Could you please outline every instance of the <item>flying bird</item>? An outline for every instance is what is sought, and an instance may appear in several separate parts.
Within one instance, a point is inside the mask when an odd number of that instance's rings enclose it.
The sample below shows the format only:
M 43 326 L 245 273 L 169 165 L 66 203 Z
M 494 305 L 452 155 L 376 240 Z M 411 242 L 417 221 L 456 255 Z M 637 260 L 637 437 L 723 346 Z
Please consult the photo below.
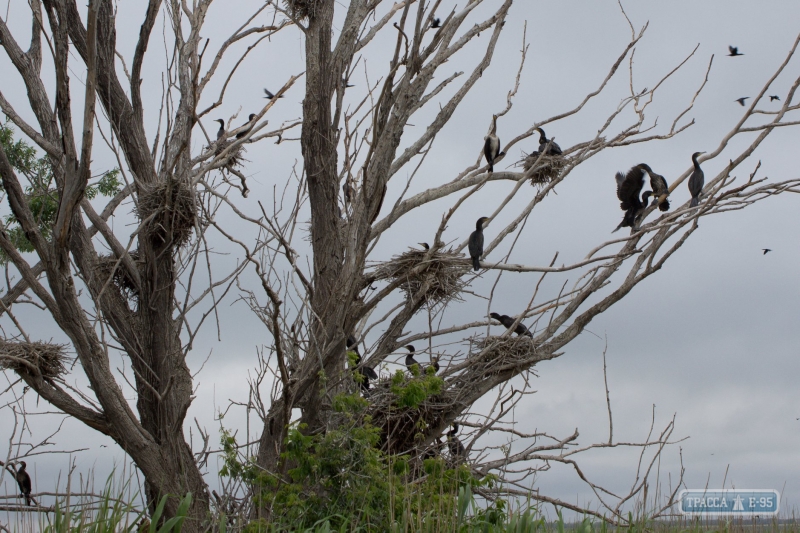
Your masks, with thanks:
M 775 101 L 781 101 L 779 96 L 775 95 L 770 95 L 769 98 L 770 98 L 770 102 Z
M 507 328 L 511 328 L 515 321 L 515 319 L 506 315 L 501 315 L 495 312 L 490 313 L 490 317 L 498 321 Z M 519 336 L 525 335 L 532 338 L 532 334 L 525 325 L 520 322 L 513 331 Z
M 493 165 L 495 161 L 502 153 L 500 150 L 500 142 L 499 138 L 496 134 L 497 120 L 497 115 L 493 115 L 493 121 L 491 130 L 489 134 L 485 136 L 484 153 L 486 159 L 489 167 L 488 172 L 493 172 Z
M 763 255 L 765 255 L 773 250 L 769 249 L 766 248 L 761 250 L 763 250 Z
M 697 160 L 698 156 L 706 152 L 696 152 L 691 156 L 694 167 L 694 170 L 688 181 L 688 187 L 692 198 L 690 203 L 690 207 L 696 207 L 699 203 L 700 198 L 704 184 L 704 173 Z
M 273 100 L 272 99 L 276 96 L 267 89 L 265 87 L 263 90 L 266 96 L 264 97 L 267 99 Z M 279 98 L 283 98 L 283 95 L 281 95 L 277 97 Z
M 737 102 L 742 106 L 745 106 L 745 100 L 751 98 L 749 97 L 743 97 L 735 100 Z
M 441 26 L 441 22 L 440 18 L 434 18 L 432 23 L 430 27 L 434 29 L 442 27 Z
M 620 207 L 625 213 L 622 221 L 612 233 L 623 227 L 629 227 L 634 228 L 637 226 L 641 216 L 647 206 L 652 191 L 641 192 L 644 185 L 644 179 L 645 171 L 642 164 L 633 167 L 627 173 L 617 172 L 615 176 L 617 187 L 617 196 L 620 201 Z M 641 194 L 641 200 L 639 196 Z
M 252 130 L 253 126 L 252 124 L 247 130 L 241 132 L 236 134 L 236 138 L 239 139 L 245 137 Z M 250 114 L 248 120 L 243 126 L 248 124 L 251 123 L 256 116 L 256 114 Z
M 483 230 L 484 224 L 488 217 L 480 217 L 476 223 L 476 230 L 470 234 L 468 245 L 469 252 L 472 259 L 474 272 L 480 270 L 480 259 L 483 254 L 484 239 Z
M 668 183 L 664 177 L 656 173 L 646 164 L 639 165 L 646 171 L 650 178 L 650 183 L 652 190 L 654 200 L 653 201 L 653 206 L 657 203 L 659 198 L 663 195 L 669 195 Z M 669 210 L 670 205 L 668 199 L 665 198 L 662 202 L 658 203 L 659 210 L 663 212 Z
M 551 140 L 547 139 L 545 132 L 542 128 L 536 128 L 540 135 L 539 142 L 539 153 L 543 153 L 546 155 L 562 155 L 562 150 L 558 144 Z
M 738 52 L 738 47 L 733 46 L 729 45 L 728 47 L 730 52 L 727 56 L 741 56 L 745 54 L 743 54 Z

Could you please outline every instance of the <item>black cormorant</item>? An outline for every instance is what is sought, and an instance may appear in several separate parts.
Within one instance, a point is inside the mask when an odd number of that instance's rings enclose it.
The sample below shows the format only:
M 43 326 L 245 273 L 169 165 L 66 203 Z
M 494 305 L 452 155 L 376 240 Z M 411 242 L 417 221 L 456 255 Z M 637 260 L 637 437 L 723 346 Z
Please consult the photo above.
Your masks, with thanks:
M 351 202 L 352 198 L 352 189 L 347 178 L 345 181 L 342 187 L 345 204 L 349 204 Z
M 15 475 L 20 491 L 20 497 L 24 497 L 26 501 L 26 505 L 31 506 L 31 496 L 32 486 L 31 479 L 26 470 L 26 462 L 22 461 L 18 464 L 20 465 Z
M 268 90 L 269 89 L 264 88 L 265 98 L 270 100 L 274 98 L 276 96 Z M 277 97 L 279 98 L 283 98 L 283 95 L 281 95 Z
M 431 358 L 431 362 L 430 366 L 434 369 L 434 373 L 438 373 L 440 369 L 439 358 L 440 357 L 436 356 Z
M 745 54 L 743 54 L 738 52 L 738 47 L 736 47 L 729 45 L 729 52 L 728 56 L 741 56 Z
M 493 172 L 493 166 L 494 162 L 499 156 L 501 154 L 500 149 L 500 141 L 496 133 L 496 127 L 497 115 L 493 115 L 493 122 L 491 130 L 489 134 L 485 136 L 484 153 L 486 159 L 489 167 L 487 172 Z
M 434 18 L 432 23 L 430 27 L 434 29 L 442 27 L 441 26 L 441 22 L 440 18 Z
M 775 100 L 780 101 L 780 97 L 776 95 L 770 95 L 769 98 L 770 98 L 770 102 L 775 101 Z
M 761 250 L 763 250 L 763 255 L 766 255 L 767 253 L 773 251 L 770 249 L 765 249 L 767 248 Z
M 456 435 L 458 431 L 459 427 L 458 423 L 454 422 L 451 430 L 447 432 L 447 443 L 451 458 L 454 460 L 458 459 L 463 460 L 466 458 L 466 449 Z
M 750 98 L 748 97 L 742 97 L 735 100 L 737 102 L 742 106 L 745 106 L 745 100 Z
M 546 155 L 561 155 L 562 151 L 558 144 L 551 140 L 547 139 L 545 132 L 542 128 L 536 128 L 540 135 L 539 144 L 539 153 L 543 153 Z M 548 143 L 550 144 L 549 148 L 547 147 Z M 547 150 L 545 153 L 545 148 Z
M 220 127 L 217 133 L 217 139 L 219 140 L 224 135 L 225 131 L 225 123 L 223 119 L 216 119 L 215 121 L 220 123 Z
M 490 313 L 490 317 L 498 321 L 507 328 L 509 328 L 515 323 L 515 319 L 506 315 L 501 315 L 495 312 Z M 524 335 L 532 338 L 532 334 L 525 325 L 520 322 L 513 331 L 519 336 Z
M 413 365 L 418 365 L 418 368 L 421 368 L 418 362 L 414 359 L 415 349 L 413 345 L 406 345 L 405 347 L 409 352 L 405 359 L 405 364 L 408 370 L 411 371 Z
M 347 350 L 356 354 L 356 358 L 353 362 L 354 366 L 353 372 L 356 379 L 365 395 L 368 394 L 370 387 L 370 379 L 377 379 L 379 377 L 372 367 L 365 366 L 361 366 L 361 358 L 356 339 L 351 335 L 349 335 L 346 342 Z
M 688 187 L 692 198 L 690 203 L 690 207 L 696 207 L 699 203 L 700 197 L 704 184 L 704 173 L 697 160 L 698 156 L 706 152 L 695 152 L 691 158 L 694 166 L 694 170 L 688 181 Z
M 419 245 L 422 246 L 425 251 L 428 251 L 430 248 L 429 244 L 425 242 L 420 242 Z
M 483 234 L 483 226 L 488 217 L 480 217 L 476 223 L 476 230 L 472 232 L 469 238 L 468 245 L 470 256 L 472 259 L 474 271 L 478 271 L 480 268 L 480 259 L 483 254 L 484 237 Z
M 669 195 L 668 183 L 664 177 L 652 171 L 652 170 L 646 163 L 641 165 L 648 174 L 650 178 L 650 183 L 654 200 L 652 205 L 655 205 L 659 198 L 663 195 Z M 665 198 L 665 200 L 658 204 L 659 210 L 664 211 L 669 210 L 670 205 L 668 199 Z
M 645 170 L 641 164 L 633 167 L 626 173 L 617 172 L 615 177 L 617 186 L 617 195 L 620 202 L 620 208 L 626 212 L 622 221 L 612 233 L 623 227 L 628 227 L 635 228 L 643 211 L 647 206 L 652 191 L 646 191 L 642 194 L 640 200 L 639 195 L 644 185 L 644 180 Z
M 253 125 L 251 125 L 248 129 L 236 134 L 236 138 L 239 139 L 245 137 L 252 129 Z M 256 114 L 250 114 L 248 120 L 243 126 L 251 123 L 256 116 Z

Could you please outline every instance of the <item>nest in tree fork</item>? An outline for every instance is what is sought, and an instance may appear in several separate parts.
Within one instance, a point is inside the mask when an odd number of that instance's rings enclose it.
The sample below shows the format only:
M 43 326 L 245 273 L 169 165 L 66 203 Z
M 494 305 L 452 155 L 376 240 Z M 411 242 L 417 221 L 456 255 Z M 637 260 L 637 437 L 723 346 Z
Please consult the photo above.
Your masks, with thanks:
M 560 155 L 544 155 L 540 157 L 539 151 L 535 151 L 517 163 L 518 166 L 521 162 L 525 173 L 535 166 L 534 170 L 530 177 L 531 185 L 544 185 L 556 179 L 566 165 L 566 158 Z
M 450 250 L 442 251 L 436 250 L 426 259 L 427 251 L 419 250 L 411 250 L 402 254 L 395 256 L 389 261 L 378 265 L 374 272 L 376 280 L 386 279 L 400 282 L 399 286 L 406 294 L 409 299 L 424 289 L 424 300 L 433 305 L 440 303 L 446 303 L 454 299 L 458 299 L 461 291 L 467 283 L 462 279 L 470 270 L 470 264 L 465 258 L 464 254 Z
M 243 162 L 247 161 L 243 156 L 244 152 L 246 151 L 244 145 L 240 145 L 227 154 L 223 164 L 223 168 L 229 171 L 235 170 L 239 167 L 243 166 Z M 228 141 L 221 142 L 215 147 L 214 152 L 217 157 L 224 152 L 234 141 L 232 140 L 226 140 Z
M 171 243 L 176 247 L 180 247 L 188 241 L 197 219 L 197 207 L 194 191 L 189 185 L 182 181 L 168 180 L 161 180 L 154 186 L 140 186 L 137 209 L 139 218 L 144 222 L 143 232 L 147 237 L 156 239 L 166 243 Z
M 47 379 L 55 378 L 66 373 L 65 362 L 67 358 L 64 345 L 39 342 L 12 342 L 0 339 L 0 368 L 11 370 L 22 373 L 37 375 Z
M 299 19 L 303 19 L 315 16 L 318 8 L 319 0 L 284 0 L 284 4 L 292 17 Z
M 119 259 L 112 254 L 99 256 L 95 267 L 95 271 L 101 282 L 105 284 L 110 276 L 111 282 L 119 288 L 122 293 L 128 297 L 135 297 L 138 291 L 134 281 L 125 267 Z M 140 258 L 137 250 L 133 250 L 129 254 L 133 261 L 139 266 Z

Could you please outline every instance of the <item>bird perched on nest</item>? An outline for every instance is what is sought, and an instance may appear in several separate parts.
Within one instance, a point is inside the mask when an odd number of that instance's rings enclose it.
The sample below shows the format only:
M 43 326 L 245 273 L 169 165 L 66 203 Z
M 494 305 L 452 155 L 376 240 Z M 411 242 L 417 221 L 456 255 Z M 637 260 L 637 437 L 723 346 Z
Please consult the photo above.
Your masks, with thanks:
M 704 183 L 704 173 L 699 164 L 697 157 L 706 152 L 695 152 L 691 157 L 694 166 L 694 170 L 688 181 L 688 187 L 692 198 L 690 203 L 690 207 L 694 207 L 698 206 Z
M 365 396 L 369 395 L 370 385 L 370 379 L 377 379 L 379 377 L 372 367 L 365 366 L 361 366 L 361 358 L 356 339 L 351 334 L 347 338 L 346 345 L 348 352 L 354 352 L 356 356 L 353 362 L 355 367 L 353 371 L 354 376 L 359 384 Z
M 728 56 L 733 56 L 731 57 L 739 56 L 743 56 L 744 54 L 738 52 L 738 47 L 735 47 L 731 45 L 729 45 L 729 52 Z
M 469 252 L 472 259 L 474 272 L 480 270 L 480 260 L 483 253 L 484 240 L 483 231 L 484 223 L 489 217 L 480 217 L 476 223 L 476 230 L 472 232 L 469 238 L 468 245 Z
M 215 122 L 219 122 L 220 123 L 220 127 L 217 133 L 217 140 L 218 140 L 223 137 L 223 136 L 225 132 L 225 123 L 223 119 L 216 119 Z
M 421 369 L 419 363 L 414 359 L 415 349 L 413 345 L 406 345 L 405 347 L 409 352 L 405 358 L 405 364 L 410 373 L 412 372 L 412 368 L 415 364 Z
M 248 129 L 236 134 L 236 139 L 240 139 L 246 136 L 251 131 L 252 131 L 254 124 L 252 124 Z M 250 114 L 248 120 L 243 126 L 251 123 L 256 116 L 256 114 Z
M 457 422 L 453 422 L 451 430 L 447 432 L 447 442 L 450 455 L 452 460 L 465 460 L 466 456 L 466 449 L 456 435 L 458 432 L 459 426 Z
M 653 205 L 657 204 L 659 198 L 663 195 L 669 195 L 669 188 L 666 179 L 662 176 L 656 173 L 646 164 L 641 164 L 642 168 L 646 171 L 650 178 L 650 184 L 653 191 Z M 668 211 L 670 206 L 668 199 L 666 198 L 661 202 L 658 205 L 660 211 Z
M 430 248 L 429 244 L 425 242 L 419 242 L 421 243 L 417 243 L 425 250 L 423 251 L 428 251 Z
M 540 135 L 539 142 L 539 153 L 542 153 L 546 155 L 562 155 L 562 151 L 559 145 L 552 140 L 548 140 L 544 131 L 542 128 L 536 128 Z
M 15 478 L 21 493 L 20 492 L 20 497 L 24 497 L 26 501 L 26 505 L 31 506 L 31 498 L 32 486 L 31 479 L 26 470 L 26 462 L 22 461 L 19 463 L 19 467 L 15 474 Z
M 627 227 L 636 228 L 647 205 L 652 191 L 644 191 L 640 200 L 639 195 L 644 185 L 644 177 L 645 171 L 641 164 L 633 167 L 625 175 L 618 171 L 615 177 L 617 185 L 617 195 L 620 202 L 620 208 L 626 212 L 622 221 L 612 233 L 623 227 Z
M 493 166 L 496 159 L 505 154 L 500 151 L 500 142 L 499 138 L 496 134 L 497 124 L 497 115 L 493 115 L 493 121 L 491 131 L 484 139 L 485 140 L 484 147 L 484 154 L 489 167 L 488 172 L 493 172 Z
M 515 319 L 506 315 L 501 315 L 495 312 L 490 313 L 490 317 L 498 321 L 507 328 L 511 328 L 515 321 Z M 515 327 L 514 332 L 519 336 L 525 335 L 532 338 L 532 333 L 521 322 Z

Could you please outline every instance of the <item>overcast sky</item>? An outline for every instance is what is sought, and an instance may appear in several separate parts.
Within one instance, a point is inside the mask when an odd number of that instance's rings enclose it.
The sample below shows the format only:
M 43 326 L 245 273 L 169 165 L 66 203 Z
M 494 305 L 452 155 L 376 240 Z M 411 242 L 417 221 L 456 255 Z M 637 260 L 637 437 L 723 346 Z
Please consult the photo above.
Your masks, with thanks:
M 666 451 L 660 466 L 663 479 L 677 477 L 681 450 L 687 487 L 760 488 L 781 490 L 785 512 L 800 505 L 800 336 L 798 282 L 800 220 L 796 195 L 784 195 L 732 213 L 702 219 L 700 228 L 666 266 L 588 326 L 558 359 L 536 366 L 535 393 L 513 414 L 521 431 L 540 429 L 562 437 L 579 428 L 581 445 L 606 440 L 608 430 L 601 357 L 607 341 L 608 377 L 616 441 L 645 440 L 654 408 L 656 432 L 676 416 L 674 439 L 688 438 Z M 622 217 L 614 191 L 614 173 L 645 161 L 670 182 L 689 168 L 691 152 L 713 150 L 745 111 L 733 100 L 756 94 L 785 57 L 800 31 L 800 2 L 776 2 L 754 5 L 740 0 L 688 1 L 623 3 L 636 30 L 650 23 L 634 57 L 634 90 L 649 88 L 700 45 L 691 61 L 659 89 L 647 117 L 663 133 L 700 87 L 711 55 L 715 55 L 708 84 L 683 123 L 694 118 L 696 124 L 674 139 L 606 151 L 578 168 L 532 215 L 509 262 L 545 266 L 557 251 L 562 262 L 577 260 L 606 239 Z M 491 66 L 441 133 L 411 186 L 409 195 L 449 180 L 477 161 L 492 114 L 502 110 L 518 68 L 524 23 L 531 48 L 512 111 L 498 122 L 500 140 L 512 139 L 536 122 L 572 108 L 599 84 L 630 39 L 630 30 L 615 1 L 519 2 L 513 5 Z M 198 419 L 216 437 L 219 424 L 213 416 L 231 400 L 246 401 L 245 377 L 257 360 L 257 348 L 268 342 L 268 333 L 243 304 L 230 297 L 223 304 L 220 342 L 213 324 L 196 342 L 188 364 L 196 371 L 211 354 L 197 380 L 199 392 L 186 420 Z M 234 79 L 222 108 L 202 121 L 209 132 L 217 130 L 212 120 L 239 114 L 235 124 L 262 105 L 261 87 L 276 91 L 289 77 L 303 71 L 303 44 L 299 31 L 287 29 L 253 53 Z M 247 150 L 250 197 L 236 204 L 257 217 L 257 199 L 268 205 L 300 156 L 299 143 L 265 144 Z M 546 130 L 563 147 L 590 140 L 629 91 L 627 62 L 602 94 L 577 115 L 549 125 Z M 125 457 L 111 441 L 69 420 L 57 439 L 59 449 L 90 448 L 73 456 L 78 471 L 85 474 L 95 468 L 99 484 Z M 774 132 L 734 174 L 741 179 L 761 161 L 760 175 L 776 182 L 797 177 L 798 131 L 787 127 Z M 385 260 L 422 240 L 430 241 L 452 200 L 427 205 L 382 238 L 371 259 Z M 619 493 L 631 485 L 636 451 L 599 451 L 584 458 L 584 472 Z M 470 233 L 477 217 L 490 214 L 509 191 L 509 184 L 490 184 L 468 201 L 450 223 L 444 240 L 460 242 Z M 546 494 L 590 506 L 594 496 L 570 470 L 556 467 L 536 479 L 536 487 Z M 504 275 L 495 295 L 496 311 L 513 315 L 525 307 L 538 276 Z M 247 8 L 233 10 L 222 0 L 212 7 L 203 36 L 211 38 L 211 49 L 243 21 Z M 130 64 L 144 3 L 120 4 L 120 16 L 137 22 L 119 25 L 118 47 Z M 155 134 L 161 86 L 159 58 L 145 64 L 145 99 L 149 104 L 148 133 Z M 267 116 L 271 126 L 300 117 L 304 83 L 302 78 Z M 67 456 L 44 456 L 34 459 L 35 491 L 53 489 L 57 470 L 66 471 Z M 1 91 L 28 118 L 24 92 L 5 55 L 0 54 Z M 390 35 L 367 53 L 366 71 L 372 84 L 383 72 L 395 41 Z M 487 32 L 438 73 L 437 80 L 461 69 L 469 73 L 491 32 Z M 448 310 L 446 324 L 481 319 L 486 303 L 469 298 Z M 30 29 L 24 2 L 13 0 L 9 9 L 8 24 L 25 37 Z M 768 93 L 785 96 L 800 67 L 797 57 Z M 703 166 L 708 180 L 745 144 L 736 140 L 721 156 Z M 413 169 L 407 168 L 393 178 L 383 213 L 393 204 Z M 363 96 L 366 68 L 358 66 L 346 101 L 353 104 Z M 59 332 L 35 323 L 36 315 L 22 311 L 19 316 L 44 339 L 59 339 Z M 437 104 L 414 118 L 405 145 L 421 133 Z M 513 147 L 501 169 L 536 147 L 534 137 Z M 232 410 L 222 422 L 244 435 L 243 413 Z M 35 419 L 33 440 L 44 438 L 55 417 Z M 472 289 L 486 295 L 497 274 L 487 273 Z M 542 291 L 552 295 L 572 274 L 550 279 Z M 108 155 L 97 154 L 94 173 L 115 165 Z M 150 42 L 152 55 L 163 57 L 159 30 Z M 673 193 L 674 206 L 690 197 L 684 184 Z M 522 190 L 517 206 L 527 204 L 536 189 Z M 728 44 L 738 45 L 744 57 L 726 57 Z M 82 65 L 74 61 L 73 84 L 82 77 Z M 217 97 L 212 88 L 204 97 L 201 109 Z M 489 12 L 481 7 L 465 28 Z M 455 2 L 443 1 L 440 13 L 446 13 Z M 220 257 L 220 269 L 237 257 Z M 198 130 L 194 152 L 204 147 Z M 239 224 L 223 212 L 220 221 Z M 373 343 L 381 332 L 375 330 L 366 340 Z M 406 330 L 425 325 L 417 319 Z M 29 393 L 28 405 L 35 406 L 36 398 Z M 778 109 L 767 101 L 760 108 Z

